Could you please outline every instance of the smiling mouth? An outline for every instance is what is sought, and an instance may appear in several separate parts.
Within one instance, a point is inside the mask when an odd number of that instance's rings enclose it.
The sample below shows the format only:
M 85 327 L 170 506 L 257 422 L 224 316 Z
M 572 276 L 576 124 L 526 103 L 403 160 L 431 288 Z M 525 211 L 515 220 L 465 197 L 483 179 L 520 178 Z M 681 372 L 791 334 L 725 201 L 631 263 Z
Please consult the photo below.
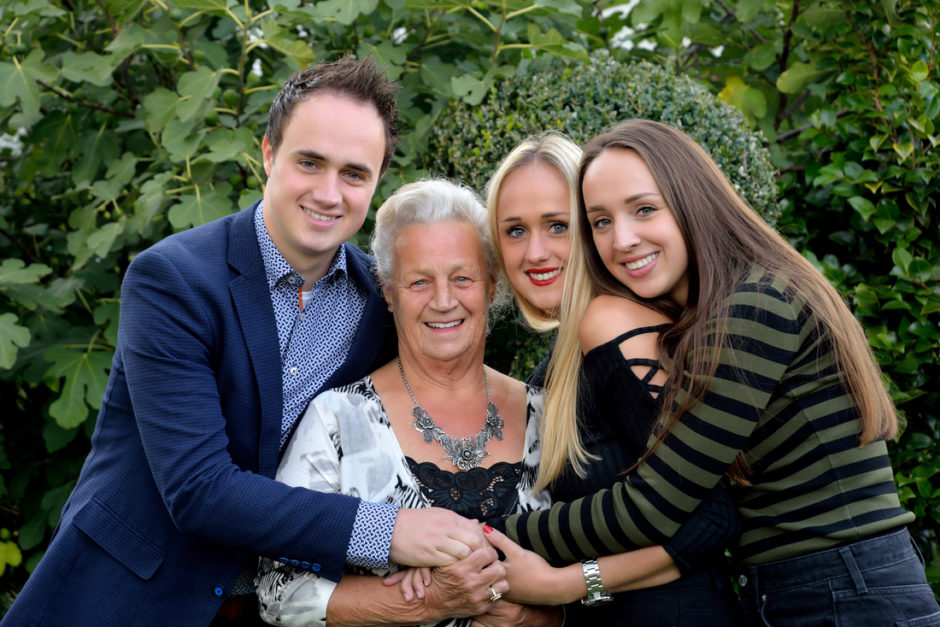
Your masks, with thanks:
M 562 273 L 562 268 L 555 268 L 551 269 L 539 269 L 526 271 L 526 273 L 532 282 L 536 285 L 546 285 L 551 283 Z
M 335 222 L 340 218 L 337 216 L 330 216 L 323 214 L 317 212 L 313 210 L 301 205 L 300 207 L 304 214 L 316 221 L 321 222 L 325 224 Z
M 659 253 L 653 253 L 638 260 L 630 262 L 625 262 L 624 265 L 627 269 L 632 270 L 637 270 L 642 268 L 648 265 L 652 262 L 657 258 Z
M 456 327 L 463 323 L 463 319 L 449 322 L 426 322 L 425 324 L 429 327 L 433 329 L 448 329 Z

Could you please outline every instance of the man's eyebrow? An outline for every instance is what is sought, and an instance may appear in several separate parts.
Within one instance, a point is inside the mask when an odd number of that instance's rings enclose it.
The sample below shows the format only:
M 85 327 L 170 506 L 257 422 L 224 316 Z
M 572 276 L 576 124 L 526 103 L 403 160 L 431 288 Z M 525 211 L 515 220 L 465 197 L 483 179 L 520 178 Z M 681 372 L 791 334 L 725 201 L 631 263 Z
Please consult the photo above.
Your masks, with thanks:
M 329 162 L 330 160 L 319 153 L 315 151 L 307 149 L 301 149 L 294 152 L 297 156 L 318 161 L 325 161 Z M 372 170 L 368 165 L 356 163 L 347 163 L 342 166 L 348 168 L 371 175 L 374 174 Z

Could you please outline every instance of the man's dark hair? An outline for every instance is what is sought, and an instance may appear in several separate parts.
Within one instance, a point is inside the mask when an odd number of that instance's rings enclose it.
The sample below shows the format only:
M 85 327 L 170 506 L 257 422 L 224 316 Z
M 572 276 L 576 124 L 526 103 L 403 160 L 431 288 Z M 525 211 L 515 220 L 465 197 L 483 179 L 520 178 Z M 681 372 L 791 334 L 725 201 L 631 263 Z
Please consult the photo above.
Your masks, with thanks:
M 360 103 L 370 103 L 376 108 L 385 129 L 385 153 L 381 168 L 382 174 L 386 171 L 397 146 L 399 125 L 397 99 L 398 84 L 389 80 L 385 74 L 377 68 L 374 59 L 369 56 L 361 61 L 346 57 L 334 62 L 315 65 L 296 73 L 290 77 L 275 98 L 270 108 L 267 128 L 265 134 L 272 149 L 276 153 L 282 140 L 283 129 L 288 123 L 297 103 L 302 102 L 318 91 L 331 91 L 348 97 Z

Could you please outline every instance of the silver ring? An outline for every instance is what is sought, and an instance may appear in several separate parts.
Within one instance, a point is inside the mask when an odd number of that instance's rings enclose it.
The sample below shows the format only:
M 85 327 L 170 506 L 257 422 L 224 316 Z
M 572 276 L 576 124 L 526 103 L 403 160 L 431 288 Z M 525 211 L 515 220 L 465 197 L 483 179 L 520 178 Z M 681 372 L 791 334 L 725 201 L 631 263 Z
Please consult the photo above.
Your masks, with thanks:
M 489 599 L 490 603 L 495 603 L 501 599 L 503 595 L 500 593 L 496 592 L 494 588 L 492 586 L 490 587 L 491 595 Z

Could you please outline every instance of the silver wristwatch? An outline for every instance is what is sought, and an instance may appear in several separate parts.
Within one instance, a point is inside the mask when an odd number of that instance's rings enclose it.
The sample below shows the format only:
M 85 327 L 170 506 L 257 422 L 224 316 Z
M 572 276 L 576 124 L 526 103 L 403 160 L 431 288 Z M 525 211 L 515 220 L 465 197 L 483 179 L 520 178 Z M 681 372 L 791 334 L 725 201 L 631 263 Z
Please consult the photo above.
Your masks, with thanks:
M 582 568 L 585 579 L 587 590 L 587 596 L 580 601 L 586 606 L 594 606 L 612 601 L 613 599 L 604 589 L 597 560 L 592 559 L 590 560 L 582 560 Z

